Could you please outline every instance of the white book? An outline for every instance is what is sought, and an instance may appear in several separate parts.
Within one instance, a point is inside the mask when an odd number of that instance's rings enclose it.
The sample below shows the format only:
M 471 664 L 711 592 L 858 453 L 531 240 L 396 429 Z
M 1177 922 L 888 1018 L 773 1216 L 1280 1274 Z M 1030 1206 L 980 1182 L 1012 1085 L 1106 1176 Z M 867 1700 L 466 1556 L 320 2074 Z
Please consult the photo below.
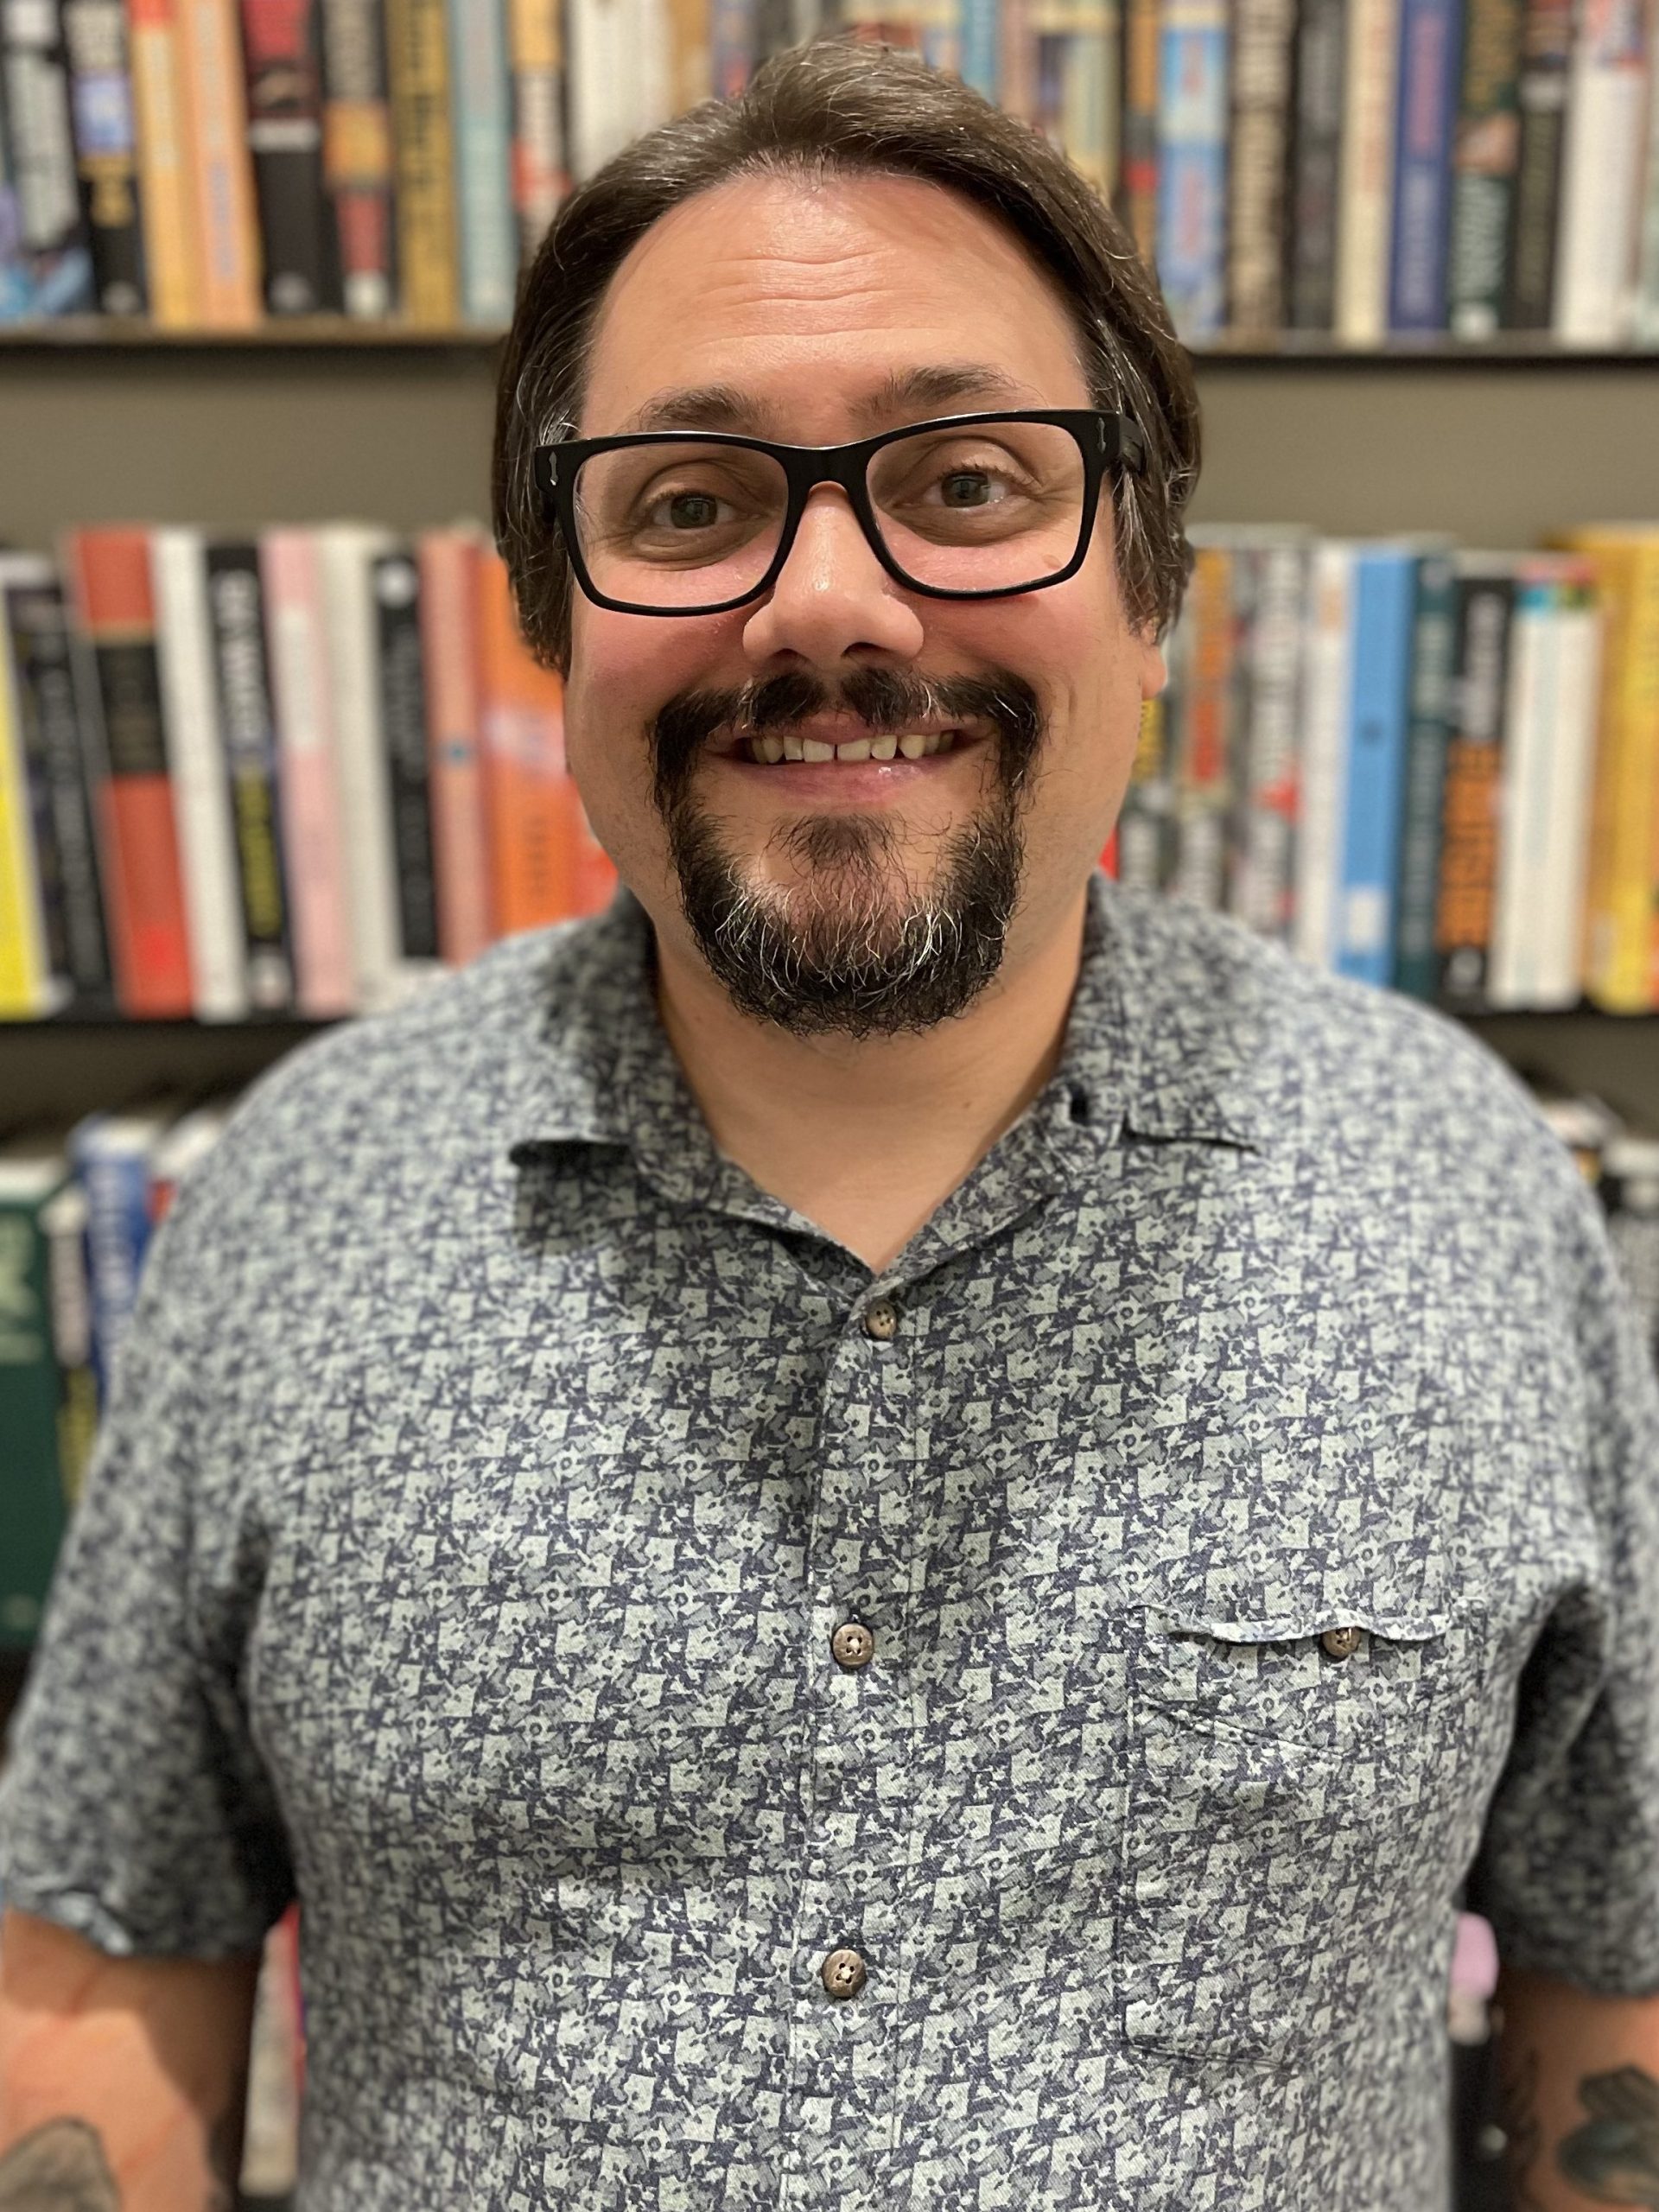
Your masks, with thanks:
M 203 532 L 190 527 L 159 527 L 149 534 L 150 571 L 156 619 L 156 651 L 167 751 L 188 918 L 194 1011 L 205 1022 L 245 1019 L 250 1005 L 230 789 L 219 714 Z
M 1333 327 L 1336 335 L 1351 345 L 1376 345 L 1387 336 L 1393 192 L 1395 105 L 1400 0 L 1349 0 L 1338 198 L 1338 225 Z
M 1564 344 L 1621 346 L 1629 335 L 1644 164 L 1647 74 L 1643 0 L 1582 0 L 1573 32 L 1560 185 L 1561 199 L 1556 247 L 1554 329 Z
M 1583 993 L 1583 921 L 1599 716 L 1603 620 L 1592 583 L 1568 588 L 1555 617 L 1559 633 L 1555 726 L 1549 750 L 1550 786 L 1547 806 L 1548 839 L 1545 868 L 1547 894 L 1538 960 L 1535 1004 L 1547 1007 L 1573 1007 Z
M 1510 632 L 1497 804 L 1497 869 L 1485 999 L 1493 1008 L 1529 1008 L 1538 1002 L 1541 919 L 1551 889 L 1548 882 L 1550 764 L 1557 715 L 1560 634 L 1557 619 L 1557 564 L 1541 559 L 1518 568 Z
M 1337 905 L 1341 868 L 1351 680 L 1351 607 L 1357 547 L 1353 541 L 1322 539 L 1312 550 L 1304 667 L 1301 760 L 1294 868 L 1295 907 L 1291 944 L 1297 956 L 1322 969 L 1335 969 L 1337 950 Z
M 340 523 L 320 526 L 315 533 L 326 615 L 326 644 L 343 840 L 348 860 L 346 887 L 355 989 L 359 1009 L 371 1013 L 397 1003 L 404 995 L 396 864 L 381 700 L 373 563 L 400 543 L 394 531 L 374 524 Z
M 573 181 L 582 183 L 636 135 L 635 76 L 641 59 L 632 51 L 639 19 L 634 0 L 571 0 L 567 17 L 569 146 Z

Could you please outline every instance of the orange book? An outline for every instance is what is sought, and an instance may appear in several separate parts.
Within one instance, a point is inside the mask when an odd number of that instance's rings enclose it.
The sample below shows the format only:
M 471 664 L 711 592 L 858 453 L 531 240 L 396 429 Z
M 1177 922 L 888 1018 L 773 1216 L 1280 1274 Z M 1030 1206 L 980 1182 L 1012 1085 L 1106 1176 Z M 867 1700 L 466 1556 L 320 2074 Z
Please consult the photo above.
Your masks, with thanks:
M 185 140 L 196 219 L 198 314 L 204 328 L 243 329 L 257 327 L 262 317 L 260 245 L 247 124 L 239 28 L 234 0 L 177 0 L 181 58 L 187 125 Z
M 137 147 L 142 226 L 153 321 L 162 327 L 187 328 L 197 326 L 200 316 L 198 282 L 197 214 L 192 175 L 179 0 L 127 0 L 131 81 Z
M 505 563 L 493 550 L 482 550 L 478 557 L 476 588 L 480 725 L 490 863 L 492 929 L 499 938 L 569 918 L 575 912 L 573 873 L 575 794 L 564 765 L 563 680 L 533 658 L 521 634 Z
M 168 761 L 156 652 L 148 532 L 141 528 L 108 526 L 75 529 L 65 534 L 61 562 L 87 652 L 80 665 L 87 682 L 82 715 L 88 730 L 96 733 L 90 776 L 118 1006 L 126 1015 L 188 1019 L 194 1009 L 187 912 Z
M 441 957 L 451 964 L 464 964 L 485 949 L 491 938 L 489 851 L 479 728 L 477 572 L 484 542 L 480 530 L 464 524 L 422 532 L 417 543 L 421 637 L 427 700 L 430 806 Z

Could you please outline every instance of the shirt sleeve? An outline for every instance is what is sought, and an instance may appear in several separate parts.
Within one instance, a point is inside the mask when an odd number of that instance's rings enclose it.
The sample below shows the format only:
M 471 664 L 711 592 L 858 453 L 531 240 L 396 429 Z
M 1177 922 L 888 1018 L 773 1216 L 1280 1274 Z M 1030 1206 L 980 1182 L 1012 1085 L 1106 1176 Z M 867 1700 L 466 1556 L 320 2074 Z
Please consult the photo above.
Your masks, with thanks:
M 1503 1963 L 1599 1993 L 1634 1996 L 1659 1992 L 1659 1382 L 1593 1194 L 1570 1169 L 1561 1296 L 1572 1314 L 1577 1388 L 1560 1410 L 1569 1485 L 1593 1530 L 1594 1568 L 1567 1589 L 1541 1630 L 1521 1675 L 1512 1749 L 1490 1806 L 1468 1891 L 1469 1906 L 1491 1921 Z
M 221 1956 L 255 1949 L 293 1891 L 286 1835 L 251 1734 L 240 1689 L 241 1649 L 256 1573 L 246 1541 L 226 1541 L 224 1454 L 213 1452 L 201 1348 L 211 1342 L 216 1248 L 212 1204 L 200 1175 L 185 1182 L 149 1249 L 86 1485 L 60 1557 L 0 1786 L 0 1892 L 6 1904 L 61 1924 L 112 1955 Z M 213 1589 L 209 1590 L 196 1534 L 210 1519 L 201 1492 L 207 1461 L 214 1460 Z

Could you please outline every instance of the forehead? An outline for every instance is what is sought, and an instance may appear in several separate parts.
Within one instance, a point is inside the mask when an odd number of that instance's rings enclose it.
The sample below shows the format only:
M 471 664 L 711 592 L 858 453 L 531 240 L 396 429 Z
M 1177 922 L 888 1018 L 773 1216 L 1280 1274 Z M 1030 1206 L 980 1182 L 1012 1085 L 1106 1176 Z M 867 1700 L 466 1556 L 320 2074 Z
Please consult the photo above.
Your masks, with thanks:
M 734 180 L 683 204 L 653 226 L 623 260 L 596 318 L 581 429 L 588 435 L 658 424 L 677 391 L 726 388 L 745 396 L 756 429 L 803 439 L 854 434 L 855 416 L 884 411 L 884 394 L 926 387 L 912 372 L 948 367 L 954 405 L 978 404 L 962 368 L 982 367 L 986 405 L 1081 405 L 1090 401 L 1073 326 L 1058 287 L 1008 229 L 963 197 L 913 178 L 777 176 Z M 932 410 L 925 402 L 895 408 L 914 418 Z

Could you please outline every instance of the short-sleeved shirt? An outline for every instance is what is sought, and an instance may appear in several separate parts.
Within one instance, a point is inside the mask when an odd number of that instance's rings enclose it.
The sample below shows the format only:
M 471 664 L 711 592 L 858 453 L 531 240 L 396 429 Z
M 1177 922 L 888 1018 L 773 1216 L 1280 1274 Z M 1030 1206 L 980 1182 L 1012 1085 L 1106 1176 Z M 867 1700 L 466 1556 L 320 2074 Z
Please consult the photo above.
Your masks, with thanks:
M 626 893 L 599 919 L 509 941 L 404 1009 L 331 1032 L 261 1079 L 161 1230 L 37 1658 L 4 1790 L 0 1875 L 10 1902 L 124 1954 L 225 1954 L 251 1947 L 297 1891 L 308 2039 L 302 2212 L 966 2212 L 1420 2211 L 1445 2202 L 1446 1977 L 1459 1899 L 1488 1915 L 1509 1962 L 1604 1993 L 1659 1989 L 1659 1401 L 1590 1192 L 1507 1070 L 1450 1021 L 1395 996 L 1318 975 L 1226 921 L 1094 880 L 1064 1052 L 1037 1099 L 879 1275 L 716 1150 L 656 1016 L 650 925 Z M 876 1154 L 887 1110 L 878 1090 L 824 1141 Z

